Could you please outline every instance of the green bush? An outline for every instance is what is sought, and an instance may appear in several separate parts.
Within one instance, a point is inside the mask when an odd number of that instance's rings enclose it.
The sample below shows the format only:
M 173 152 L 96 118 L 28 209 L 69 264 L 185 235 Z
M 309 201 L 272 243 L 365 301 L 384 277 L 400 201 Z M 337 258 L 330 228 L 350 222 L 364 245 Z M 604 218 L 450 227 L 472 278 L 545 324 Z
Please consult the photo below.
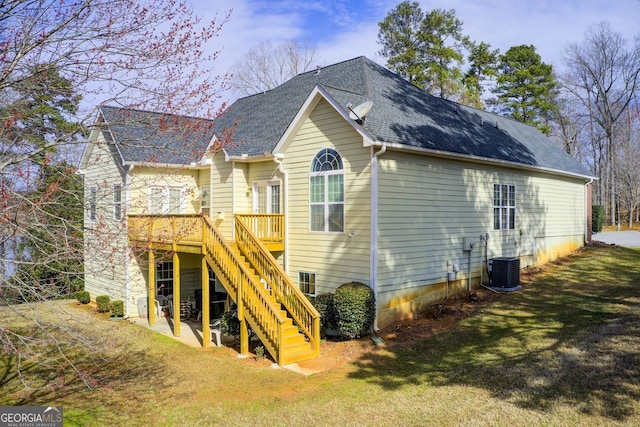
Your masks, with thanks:
M 75 297 L 79 303 L 83 304 L 88 304 L 90 301 L 90 295 L 88 291 L 79 291 L 75 293 Z
M 96 296 L 97 312 L 102 313 L 109 312 L 110 310 L 110 297 L 106 295 Z
M 237 316 L 237 309 L 226 312 L 222 315 L 221 321 L 222 331 L 225 335 L 238 337 L 240 334 L 240 322 Z
M 327 330 L 333 329 L 337 329 L 334 304 L 334 295 L 330 293 L 324 293 L 326 294 L 321 294 L 315 297 L 312 302 L 314 306 L 318 311 L 321 317 L 320 321 L 321 325 L 321 336 L 325 336 Z
M 122 300 L 115 300 L 110 304 L 111 310 L 111 316 L 114 317 L 123 317 L 124 315 L 124 304 Z
M 604 207 L 601 205 L 592 205 L 592 232 L 597 233 L 602 231 L 604 220 Z
M 359 337 L 367 333 L 372 327 L 375 315 L 375 297 L 372 289 L 368 286 L 362 283 L 356 282 L 351 282 L 341 285 L 336 291 L 334 297 L 334 306 L 337 326 L 340 333 L 343 337 L 350 339 Z

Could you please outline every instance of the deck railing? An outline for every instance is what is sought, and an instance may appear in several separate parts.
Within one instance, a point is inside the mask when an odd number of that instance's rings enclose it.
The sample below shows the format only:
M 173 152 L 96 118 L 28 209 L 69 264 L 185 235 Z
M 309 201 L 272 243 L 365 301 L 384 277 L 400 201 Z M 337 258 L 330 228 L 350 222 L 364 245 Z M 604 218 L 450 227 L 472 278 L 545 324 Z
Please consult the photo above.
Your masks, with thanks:
M 317 310 L 300 290 L 296 287 L 271 254 L 244 221 L 242 215 L 235 215 L 235 233 L 236 243 L 244 255 L 286 309 L 311 343 L 313 349 L 319 353 L 320 339 L 320 316 Z
M 266 245 L 273 244 L 281 244 L 284 240 L 284 214 L 273 214 L 255 213 L 253 214 L 235 214 L 235 218 L 240 218 L 243 222 L 254 234 L 257 237 Z
M 200 243 L 202 233 L 201 216 L 196 214 L 166 215 L 157 214 L 159 215 L 128 215 L 128 233 L 131 240 L 169 243 L 173 241 L 177 241 L 183 243 Z
M 128 215 L 129 238 L 133 240 L 157 243 L 170 243 L 175 242 L 201 244 L 203 254 L 216 275 L 216 279 L 223 285 L 238 307 L 238 318 L 247 320 L 267 350 L 278 364 L 283 364 L 286 357 L 283 346 L 284 326 L 286 319 L 279 304 L 275 302 L 258 277 L 245 264 L 240 256 L 224 238 L 208 217 L 197 215 Z M 315 323 L 297 304 L 290 300 L 286 305 L 281 297 L 280 299 L 285 307 L 293 307 L 297 313 L 293 316 L 304 331 L 308 330 L 313 337 L 318 336 L 312 342 L 319 350 L 319 316 Z M 255 236 L 246 227 L 243 222 L 242 231 L 243 240 L 255 240 Z M 269 285 L 284 288 L 279 283 L 278 274 L 270 273 Z M 259 253 L 261 244 L 254 241 L 251 245 L 245 244 L 244 247 L 251 247 L 253 251 Z M 262 260 L 261 271 L 270 271 Z M 286 292 L 280 291 L 279 295 L 290 295 Z M 301 293 L 303 301 L 309 302 Z M 277 262 L 273 260 L 274 266 L 279 267 Z
M 238 255 L 225 240 L 208 218 L 204 217 L 202 231 L 203 253 L 215 272 L 216 277 L 232 296 L 238 307 L 238 318 L 247 320 L 266 348 L 278 363 L 282 364 L 284 358 L 282 342 L 284 331 L 283 325 L 286 319 L 277 305 L 269 296 L 257 277 L 247 268 Z

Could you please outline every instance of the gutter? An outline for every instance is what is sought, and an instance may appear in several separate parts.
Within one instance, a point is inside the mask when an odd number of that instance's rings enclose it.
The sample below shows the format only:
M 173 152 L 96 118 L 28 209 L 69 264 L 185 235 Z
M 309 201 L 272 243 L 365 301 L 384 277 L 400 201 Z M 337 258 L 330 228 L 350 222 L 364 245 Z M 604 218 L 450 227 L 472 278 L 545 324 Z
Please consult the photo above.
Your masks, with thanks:
M 535 171 L 575 178 L 579 178 L 587 180 L 594 179 L 594 176 L 567 172 L 561 170 L 537 166 L 533 166 L 506 160 L 492 159 L 473 155 L 454 153 L 446 151 L 416 147 L 412 147 L 397 143 L 383 143 L 377 142 L 371 145 L 384 147 L 385 145 L 389 148 L 407 152 L 415 152 L 436 157 L 450 159 L 459 160 L 495 166 L 496 165 L 508 167 L 516 169 Z
M 144 162 L 133 162 L 123 161 L 122 166 L 125 167 L 136 167 L 134 166 L 143 167 L 167 168 L 176 169 L 190 169 L 197 170 L 201 169 L 207 166 L 198 165 L 194 163 L 188 165 L 164 163 Z

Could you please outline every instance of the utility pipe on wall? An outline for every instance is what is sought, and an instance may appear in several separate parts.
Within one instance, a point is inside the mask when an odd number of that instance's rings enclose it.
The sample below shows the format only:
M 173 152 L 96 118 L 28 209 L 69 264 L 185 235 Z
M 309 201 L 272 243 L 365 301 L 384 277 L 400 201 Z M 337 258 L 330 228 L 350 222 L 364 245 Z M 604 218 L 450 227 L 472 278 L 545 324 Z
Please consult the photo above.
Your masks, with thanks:
M 470 250 L 468 250 L 468 292 L 472 291 L 471 290 L 471 256 L 473 248 L 474 248 L 475 242 L 470 242 Z

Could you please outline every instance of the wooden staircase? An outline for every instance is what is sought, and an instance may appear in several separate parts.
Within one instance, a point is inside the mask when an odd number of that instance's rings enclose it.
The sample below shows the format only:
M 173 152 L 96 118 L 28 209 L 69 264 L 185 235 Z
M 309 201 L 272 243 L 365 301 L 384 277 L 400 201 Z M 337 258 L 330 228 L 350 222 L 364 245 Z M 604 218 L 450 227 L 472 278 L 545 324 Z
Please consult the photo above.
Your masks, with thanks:
M 140 244 L 148 250 L 156 249 L 201 253 L 215 274 L 218 282 L 226 289 L 228 294 L 238 307 L 238 315 L 241 325 L 240 344 L 242 353 L 248 353 L 248 326 L 252 329 L 277 364 L 284 365 L 310 359 L 319 356 L 320 338 L 320 315 L 307 298 L 292 282 L 266 247 L 247 225 L 243 219 L 246 215 L 234 215 L 235 243 L 227 242 L 207 216 L 195 215 L 128 215 L 129 238 L 135 245 Z
M 310 302 L 291 281 L 270 253 L 247 227 L 240 218 L 235 217 L 236 240 L 233 244 L 226 242 L 207 217 L 203 217 L 202 253 L 216 275 L 217 280 L 222 284 L 238 307 L 238 317 L 241 322 L 241 352 L 248 352 L 248 336 L 244 325 L 248 324 L 277 363 L 284 365 L 318 357 L 320 342 L 320 315 Z
M 230 246 L 243 263 L 245 267 L 253 274 L 253 282 L 262 284 L 265 288 L 269 299 L 274 306 L 279 308 L 280 316 L 285 318 L 282 328 L 282 346 L 281 351 L 284 356 L 283 364 L 293 363 L 317 357 L 318 353 L 312 346 L 311 340 L 307 339 L 294 322 L 273 292 L 267 289 L 265 282 L 260 280 L 260 277 L 254 269 L 248 259 L 243 255 L 234 241 Z M 247 318 L 255 332 L 254 322 Z M 271 354 L 274 358 L 277 356 Z

